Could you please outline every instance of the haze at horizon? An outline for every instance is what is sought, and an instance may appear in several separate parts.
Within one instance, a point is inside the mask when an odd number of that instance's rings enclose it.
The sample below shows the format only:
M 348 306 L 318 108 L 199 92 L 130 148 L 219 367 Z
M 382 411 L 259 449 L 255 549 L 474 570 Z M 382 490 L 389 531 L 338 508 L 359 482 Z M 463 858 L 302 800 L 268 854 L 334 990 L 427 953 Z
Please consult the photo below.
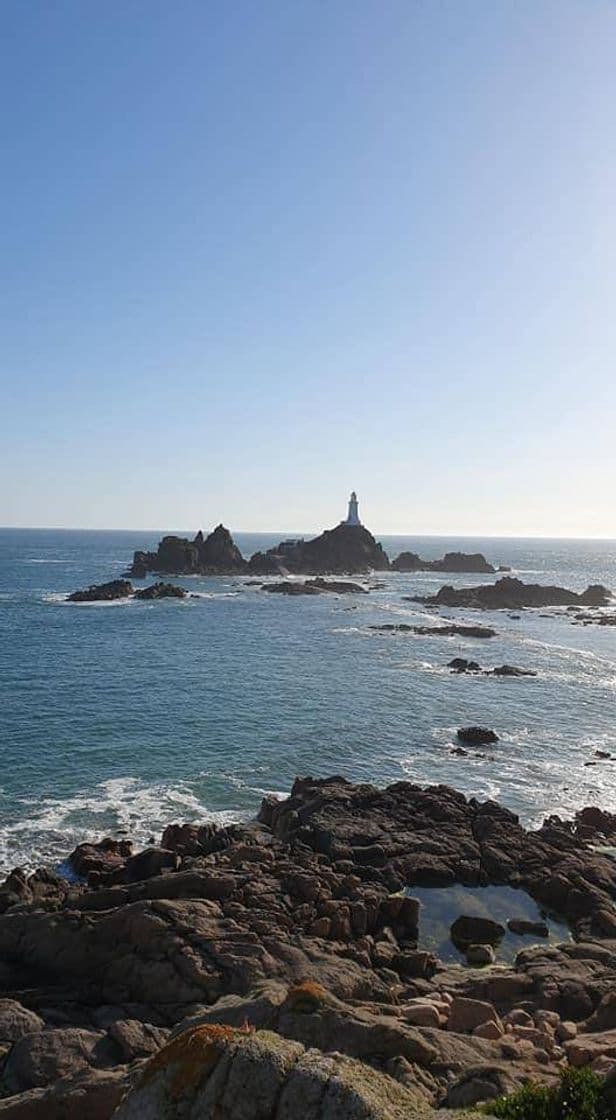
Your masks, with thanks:
M 133 0 L 96 7 L 65 0 L 53 5 L 5 5 L 2 130 L 5 156 L 0 265 L 2 372 L 0 525 L 139 528 L 225 524 L 242 531 L 320 529 L 342 518 L 350 489 L 358 489 L 362 519 L 375 533 L 616 537 L 614 435 L 616 417 L 615 330 L 615 6 L 606 2 L 413 3 L 408 0 L 232 4 Z

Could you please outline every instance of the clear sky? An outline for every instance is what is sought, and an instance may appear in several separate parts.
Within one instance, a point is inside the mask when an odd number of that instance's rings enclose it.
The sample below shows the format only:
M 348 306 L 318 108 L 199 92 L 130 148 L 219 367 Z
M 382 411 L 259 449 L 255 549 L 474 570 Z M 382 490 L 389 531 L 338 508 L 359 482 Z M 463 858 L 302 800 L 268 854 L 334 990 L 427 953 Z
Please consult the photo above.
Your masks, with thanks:
M 616 4 L 611 0 L 155 0 L 6 0 L 2 3 L 0 298 L 0 525 L 205 528 L 221 520 L 236 530 L 312 530 L 337 522 L 354 486 L 365 523 L 381 532 L 616 536 Z

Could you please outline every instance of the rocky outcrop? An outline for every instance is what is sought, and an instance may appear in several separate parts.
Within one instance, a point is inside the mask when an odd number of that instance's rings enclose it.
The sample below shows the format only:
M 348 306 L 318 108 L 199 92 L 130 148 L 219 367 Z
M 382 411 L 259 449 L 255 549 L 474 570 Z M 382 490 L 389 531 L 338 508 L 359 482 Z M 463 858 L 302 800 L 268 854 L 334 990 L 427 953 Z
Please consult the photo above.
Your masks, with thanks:
M 136 592 L 134 597 L 139 600 L 155 600 L 163 598 L 185 598 L 188 594 L 186 590 L 173 584 L 162 582 L 158 582 Z
M 76 591 L 67 597 L 67 601 L 77 603 L 122 600 L 133 597 L 138 600 L 155 600 L 165 598 L 185 598 L 188 593 L 184 589 L 169 583 L 159 582 L 142 589 L 136 591 L 130 581 L 121 579 L 98 585 L 92 585 L 88 589 Z
M 476 745 L 484 745 L 497 743 L 499 739 L 498 735 L 491 729 L 477 726 L 469 726 L 458 729 L 457 736 L 460 741 L 467 744 Z
M 86 589 L 73 592 L 67 597 L 67 601 L 76 603 L 106 601 L 110 601 L 127 598 L 133 594 L 134 590 L 130 581 L 123 579 L 117 579 L 98 585 L 92 585 Z
M 313 575 L 364 574 L 374 570 L 380 571 L 389 569 L 389 560 L 382 547 L 365 527 L 343 524 L 312 539 L 282 542 L 275 548 L 264 553 L 255 553 L 249 563 L 250 571 L 259 574 L 287 573 Z
M 167 827 L 159 845 L 136 853 L 128 840 L 79 846 L 70 860 L 82 881 L 70 884 L 49 873 L 12 874 L 0 893 L 0 1045 L 7 1047 L 0 1117 L 107 1120 L 133 1082 L 123 1108 L 143 1109 L 163 1100 L 171 1081 L 185 1093 L 185 1073 L 165 1074 L 174 1063 L 193 1071 L 201 1116 L 211 1100 L 231 1120 L 238 1090 L 227 1096 L 219 1086 L 243 1084 L 242 1108 L 261 1100 L 259 1116 L 268 1116 L 268 1097 L 259 1097 L 261 1061 L 280 1089 L 277 1108 L 301 1067 L 303 1087 L 312 1085 L 304 1062 L 320 1070 L 315 1100 L 327 1100 L 352 1068 L 356 1114 L 342 1106 L 331 1117 L 372 1116 L 360 1085 L 389 1086 L 392 1101 L 403 1100 L 406 1120 L 446 1101 L 483 1100 L 500 1078 L 487 1072 L 505 1065 L 516 1084 L 530 1076 L 546 1080 L 567 1060 L 595 1065 L 610 1057 L 616 1013 L 612 995 L 616 986 L 616 863 L 596 849 L 616 843 L 616 815 L 590 807 L 569 823 L 553 816 L 539 830 L 525 831 L 514 814 L 494 802 L 469 799 L 447 787 L 398 782 L 383 790 L 335 778 L 297 780 L 288 799 L 265 798 L 257 822 L 227 826 L 180 824 Z M 579 941 L 528 946 L 518 954 L 515 967 L 491 966 L 490 946 L 499 940 L 502 927 L 482 929 L 471 915 L 461 914 L 452 933 L 479 967 L 446 966 L 422 942 L 422 910 L 411 890 L 422 885 L 445 888 L 456 883 L 468 886 L 498 884 L 525 889 L 545 911 L 567 918 Z M 185 1048 L 195 1028 L 208 1045 L 185 1067 Z M 170 1034 L 189 1030 L 183 1042 L 158 1052 Z M 565 1049 L 581 1034 L 588 1038 L 583 1047 Z
M 229 530 L 219 524 L 214 531 L 206 537 L 199 531 L 193 540 L 170 535 L 163 537 L 155 552 L 136 551 L 128 574 L 135 578 L 143 578 L 151 571 L 168 574 L 183 575 L 199 575 L 244 574 L 248 569 L 248 565 L 234 542 Z
M 459 636 L 470 638 L 485 639 L 496 637 L 496 631 L 489 627 L 477 625 L 457 624 L 446 624 L 430 626 L 401 623 L 396 624 L 388 623 L 386 624 L 372 624 L 369 629 L 385 632 L 402 633 L 412 633 L 424 636 L 446 637 Z
M 338 1053 L 327 1054 L 269 1031 L 242 1030 L 220 1025 L 203 1025 L 184 1031 L 148 1063 L 136 1086 L 117 1111 L 115 1120 L 177 1120 L 188 1115 L 221 1120 L 290 1120 L 294 1118 L 305 1120 L 418 1120 L 432 1112 L 422 1098 L 386 1075 L 367 1070 L 365 1066 Z
M 296 781 L 290 798 L 283 802 L 265 802 L 260 816 L 279 836 L 294 836 L 332 858 L 370 867 L 370 881 L 386 883 L 391 891 L 414 885 L 441 886 L 457 882 L 473 885 L 492 883 L 523 887 L 540 905 L 568 920 L 579 935 L 616 936 L 616 919 L 612 919 L 612 900 L 616 899 L 616 862 L 590 848 L 587 841 L 616 835 L 611 814 L 589 812 L 573 823 L 550 817 L 537 832 L 523 830 L 515 814 L 491 801 L 481 804 L 443 786 L 424 788 L 400 781 L 381 792 L 370 786 L 357 787 L 338 779 Z
M 416 554 L 412 552 L 403 552 L 391 562 L 391 570 L 399 572 L 421 572 L 425 571 L 494 574 L 497 570 L 481 553 L 469 554 L 458 552 L 447 553 L 442 559 L 431 561 L 422 559 Z
M 283 541 L 275 549 L 254 554 L 249 562 L 244 559 L 227 529 L 220 525 L 206 538 L 200 531 L 193 540 L 172 536 L 163 537 L 156 552 L 135 551 L 132 565 L 127 574 L 135 578 L 143 578 L 151 571 L 179 575 L 257 574 L 262 575 L 285 574 L 326 575 L 367 573 L 373 570 L 386 570 L 390 567 L 387 555 L 365 527 L 342 524 L 311 540 Z
M 492 584 L 466 588 L 442 587 L 435 595 L 414 597 L 414 601 L 430 605 L 494 610 L 499 609 L 516 610 L 526 608 L 541 608 L 557 606 L 567 606 L 576 604 L 596 607 L 608 605 L 612 600 L 611 592 L 602 585 L 591 585 L 584 592 L 580 593 L 556 586 L 524 583 L 518 579 L 510 577 L 503 577 Z
M 276 593 L 294 596 L 299 595 L 316 595 L 325 593 L 344 594 L 368 594 L 368 589 L 356 583 L 345 581 L 328 580 L 320 578 L 304 581 L 292 581 L 288 580 L 278 583 L 262 584 L 262 590 L 272 593 Z
M 198 533 L 195 539 L 198 547 L 200 561 L 204 568 L 218 572 L 231 573 L 240 573 L 246 571 L 247 566 L 244 558 L 234 542 L 229 530 L 220 523 L 204 540 L 202 534 Z
M 460 674 L 469 673 L 474 673 L 488 676 L 505 677 L 534 677 L 538 674 L 533 670 L 525 669 L 507 664 L 489 669 L 483 669 L 478 662 L 459 657 L 451 659 L 447 666 L 452 672 Z

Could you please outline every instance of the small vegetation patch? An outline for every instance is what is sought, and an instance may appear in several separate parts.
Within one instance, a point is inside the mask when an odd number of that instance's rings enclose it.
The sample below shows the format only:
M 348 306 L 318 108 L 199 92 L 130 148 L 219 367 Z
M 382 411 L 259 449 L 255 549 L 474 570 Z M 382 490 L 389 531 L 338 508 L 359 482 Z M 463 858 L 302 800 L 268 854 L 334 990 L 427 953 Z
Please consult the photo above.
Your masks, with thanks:
M 142 1085 L 148 1084 L 158 1072 L 172 1069 L 172 1076 L 169 1089 L 172 1096 L 177 1097 L 198 1085 L 204 1075 L 209 1074 L 218 1061 L 225 1046 L 242 1035 L 240 1031 L 229 1027 L 215 1024 L 207 1024 L 182 1032 L 152 1058 L 146 1067 L 141 1081 Z
M 322 1005 L 326 998 L 326 989 L 316 982 L 308 980 L 305 980 L 289 988 L 286 1000 L 286 1004 L 288 1008 L 294 1011 L 306 1013 L 312 1013 Z
M 491 1102 L 484 1107 L 487 1114 L 503 1120 L 614 1120 L 614 1104 L 609 1101 L 604 1081 L 588 1069 L 569 1069 L 564 1072 L 558 1085 L 553 1087 L 529 1083 L 513 1094 Z

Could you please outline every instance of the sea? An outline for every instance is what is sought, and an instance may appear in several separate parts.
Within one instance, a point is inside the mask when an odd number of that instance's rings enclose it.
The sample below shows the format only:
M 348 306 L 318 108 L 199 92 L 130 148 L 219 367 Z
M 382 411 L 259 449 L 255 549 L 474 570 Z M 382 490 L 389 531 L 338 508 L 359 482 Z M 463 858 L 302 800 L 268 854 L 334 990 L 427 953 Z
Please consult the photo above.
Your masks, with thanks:
M 146 844 L 170 821 L 233 821 L 253 816 L 265 794 L 287 795 L 296 775 L 341 775 L 359 782 L 447 783 L 475 797 L 499 799 L 533 827 L 549 814 L 568 816 L 587 803 L 616 810 L 616 628 L 575 625 L 565 610 L 480 613 L 449 609 L 429 612 L 404 597 L 436 591 L 442 584 L 471 585 L 496 576 L 378 573 L 368 595 L 295 597 L 267 594 L 241 577 L 175 579 L 192 593 L 182 601 L 67 604 L 67 592 L 122 575 L 136 549 L 154 548 L 163 532 L 22 530 L 2 529 L 0 541 L 0 870 L 60 864 L 77 842 L 112 834 Z M 578 590 L 598 581 L 616 589 L 616 541 L 380 537 L 390 557 L 408 548 L 431 560 L 451 550 L 480 551 L 495 565 L 508 565 L 525 581 L 559 584 Z M 487 641 L 372 630 L 383 623 L 435 624 L 439 617 L 493 625 L 498 636 Z M 487 668 L 507 663 L 537 671 L 537 677 L 513 678 L 452 674 L 446 664 L 455 656 L 477 660 Z M 477 723 L 497 730 L 498 744 L 460 756 L 452 753 L 458 727 Z M 236 534 L 235 540 L 246 556 L 290 534 Z

